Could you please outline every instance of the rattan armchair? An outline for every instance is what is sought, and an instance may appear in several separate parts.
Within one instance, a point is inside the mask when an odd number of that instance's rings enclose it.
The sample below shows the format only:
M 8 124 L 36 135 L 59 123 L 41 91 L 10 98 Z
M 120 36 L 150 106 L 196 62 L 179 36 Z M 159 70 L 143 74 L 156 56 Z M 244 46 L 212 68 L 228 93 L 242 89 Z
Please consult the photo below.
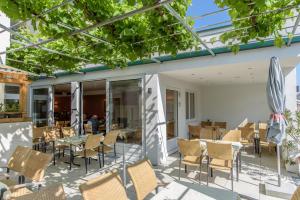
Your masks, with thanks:
M 92 127 L 92 125 L 87 123 L 88 124 L 84 124 L 84 132 L 86 135 L 89 134 L 93 134 Z
M 52 155 L 33 150 L 30 150 L 28 154 L 28 158 L 24 162 L 24 166 L 21 173 L 23 175 L 24 179 L 22 179 L 22 183 L 20 184 L 14 184 L 8 185 L 10 190 L 10 198 L 14 199 L 15 198 L 28 194 L 32 193 L 32 191 L 27 187 L 35 185 L 37 185 L 39 189 L 41 186 L 41 181 L 42 181 L 44 177 L 45 171 L 48 165 L 52 158 Z M 25 178 L 31 181 L 31 183 L 26 183 L 25 185 Z
M 56 161 L 55 158 L 56 151 L 58 148 L 59 152 L 59 157 L 60 155 L 60 150 L 65 148 L 65 145 L 57 144 L 54 142 L 58 139 L 61 138 L 61 133 L 59 128 L 55 127 L 48 127 L 44 132 L 44 152 L 48 151 L 47 150 L 47 146 L 51 144 L 52 144 L 53 162 L 54 166 Z
M 103 136 L 98 134 L 96 135 L 88 135 L 87 139 L 84 145 L 83 150 L 82 150 L 78 152 L 78 156 L 84 158 L 85 160 L 85 164 L 86 174 L 88 170 L 87 168 L 89 160 L 89 164 L 92 157 L 98 156 L 99 167 L 101 168 L 102 167 L 101 165 L 100 148 L 100 143 L 103 137 Z
M 122 182 L 121 178 L 117 172 L 110 172 L 90 180 L 80 185 L 79 188 L 84 200 L 96 200 L 94 199 L 101 200 L 128 200 L 127 194 Z
M 47 128 L 48 127 L 33 127 L 32 132 L 32 139 L 33 149 L 38 150 L 39 150 L 41 144 L 43 144 L 44 132 Z
M 44 188 L 35 192 L 28 192 L 28 193 L 24 195 L 20 195 L 17 197 L 16 198 L 12 197 L 8 198 L 11 200 L 66 200 L 65 193 L 62 184 L 56 184 Z M 14 190 L 15 189 L 12 189 L 12 193 Z
M 291 198 L 291 200 L 299 200 L 300 198 L 300 186 L 298 186 L 298 187 L 293 194 Z
M 200 142 L 199 140 L 193 140 L 179 139 L 177 140 L 179 151 L 179 158 L 180 156 L 179 165 L 179 173 L 178 177 L 180 181 L 181 164 L 184 164 L 185 166 L 185 172 L 187 172 L 187 166 L 190 166 L 199 167 L 199 183 L 201 179 L 201 170 L 202 166 L 203 150 L 205 150 L 201 147 Z
M 217 126 L 221 129 L 227 129 L 227 122 L 214 122 L 214 126 Z
M 200 135 L 200 139 L 214 139 L 214 132 L 213 127 L 204 127 L 206 128 L 201 128 Z
M 224 141 L 237 142 L 241 142 L 241 130 L 232 130 L 228 131 L 223 137 L 222 140 Z
M 104 138 L 103 143 L 101 147 L 102 154 L 103 158 L 103 167 L 104 165 L 104 159 L 105 161 L 104 155 L 113 151 L 115 159 L 116 162 L 116 144 L 117 138 L 119 135 L 119 130 L 113 130 L 106 134 L 106 136 Z
M 267 130 L 268 124 L 266 123 L 259 123 L 258 127 L 259 129 L 260 148 L 260 152 L 261 154 L 261 149 L 263 148 L 267 148 L 270 154 L 271 152 L 272 154 L 272 149 L 276 148 L 276 144 L 271 142 L 267 141 Z
M 211 142 L 207 142 L 207 184 L 208 186 L 208 182 L 209 170 L 211 173 L 211 177 L 213 169 L 218 170 L 228 170 L 230 171 L 231 179 L 231 186 L 233 191 L 233 161 L 234 157 L 233 153 L 232 146 L 231 144 L 219 143 Z
M 197 138 L 198 139 L 200 138 L 201 126 L 197 125 L 188 125 L 189 135 L 189 139 L 193 139 Z
M 242 136 L 241 143 L 245 146 L 253 145 L 253 140 L 255 132 L 255 127 L 254 127 L 250 125 L 244 127 L 240 127 L 237 129 L 241 130 L 241 138 Z
M 136 195 L 137 200 L 142 200 L 149 195 L 152 191 L 156 190 L 159 185 L 154 171 L 150 161 L 147 159 L 145 159 L 127 167 L 127 170 L 132 182 L 135 189 Z
M 212 126 L 212 122 L 210 121 L 201 121 L 200 125 L 201 125 L 202 128 L 204 128 L 208 126 Z
M 11 179 L 9 173 L 11 170 L 18 173 L 19 175 L 23 175 L 21 174 L 24 170 L 25 164 L 27 161 L 29 157 L 31 150 L 29 147 L 17 146 L 15 150 L 8 161 L 7 166 L 1 168 L 6 168 L 7 173 L 3 175 L 7 179 L 0 180 L 2 182 L 8 186 L 16 185 L 17 183 L 21 183 L 23 178 L 23 176 L 19 176 L 19 178 L 18 182 L 15 181 Z

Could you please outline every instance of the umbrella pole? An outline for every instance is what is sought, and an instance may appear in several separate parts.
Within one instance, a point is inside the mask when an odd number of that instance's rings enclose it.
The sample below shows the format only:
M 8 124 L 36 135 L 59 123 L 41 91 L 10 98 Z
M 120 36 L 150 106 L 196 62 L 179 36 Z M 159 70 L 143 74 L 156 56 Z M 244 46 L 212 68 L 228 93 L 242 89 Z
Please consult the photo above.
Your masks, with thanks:
M 280 159 L 281 161 L 280 156 L 280 147 L 281 146 L 277 145 L 277 161 L 278 175 L 278 186 L 281 187 L 281 167 L 280 164 L 281 166 L 280 161 L 281 163 Z

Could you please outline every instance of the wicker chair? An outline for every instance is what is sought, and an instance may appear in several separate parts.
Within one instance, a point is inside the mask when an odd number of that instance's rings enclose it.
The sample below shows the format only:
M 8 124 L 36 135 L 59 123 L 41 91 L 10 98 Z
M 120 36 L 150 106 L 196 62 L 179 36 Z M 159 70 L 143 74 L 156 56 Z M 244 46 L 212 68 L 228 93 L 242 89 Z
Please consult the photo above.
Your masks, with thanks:
M 25 161 L 24 166 L 22 172 L 21 172 L 24 177 L 24 178 L 21 185 L 15 184 L 9 185 L 10 193 L 11 191 L 10 198 L 12 198 L 13 199 L 28 194 L 32 193 L 33 192 L 27 188 L 31 186 L 35 183 L 37 184 L 40 189 L 41 184 L 39 183 L 43 180 L 45 172 L 45 171 L 48 165 L 52 158 L 52 155 L 43 153 L 38 151 L 30 150 L 28 157 L 29 158 Z M 23 183 L 25 182 L 25 178 L 29 179 L 29 180 L 34 183 Z
M 101 168 L 100 150 L 100 143 L 103 137 L 103 136 L 98 134 L 96 135 L 88 135 L 86 142 L 85 142 L 83 150 L 78 152 L 78 156 L 84 158 L 85 160 L 85 166 L 86 172 L 87 174 L 88 168 L 87 170 L 88 160 L 90 164 L 90 161 L 92 157 L 98 156 L 99 167 Z
M 93 134 L 92 127 L 90 124 L 84 124 L 84 132 L 86 135 L 89 134 Z
M 60 129 L 56 127 L 50 127 L 52 128 L 47 128 L 44 132 L 44 152 L 48 151 L 47 150 L 47 145 L 52 144 L 53 162 L 54 166 L 55 164 L 55 157 L 56 151 L 58 148 L 59 152 L 59 157 L 60 155 L 60 150 L 65 148 L 67 146 L 63 145 L 59 144 L 60 145 L 55 144 L 55 141 L 59 138 L 61 138 Z
M 44 188 L 38 191 L 30 193 L 16 197 L 17 198 L 12 197 L 9 199 L 14 200 L 66 200 L 65 193 L 62 184 L 56 184 Z
M 267 148 L 270 154 L 271 152 L 272 154 L 272 148 L 273 150 L 276 146 L 276 144 L 271 142 L 267 141 L 266 137 L 267 135 L 267 130 L 268 124 L 266 123 L 259 123 L 258 126 L 259 130 L 260 146 L 261 147 L 260 152 L 262 148 Z
M 299 200 L 300 198 L 300 185 L 295 191 L 292 196 L 291 199 L 292 200 Z
M 214 122 L 214 126 L 217 126 L 221 129 L 227 129 L 227 122 Z
M 122 183 L 122 181 L 118 173 L 116 172 L 110 172 L 90 180 L 80 185 L 79 188 L 84 200 L 96 200 L 94 199 L 101 200 L 128 200 L 128 198 L 124 187 Z
M 255 128 L 250 126 L 246 126 L 248 127 L 240 127 L 237 129 L 241 130 L 241 138 L 242 136 L 241 144 L 242 142 L 243 146 L 246 146 L 253 145 L 253 139 L 255 132 Z
M 113 130 L 108 133 L 107 133 L 105 137 L 104 136 L 103 145 L 102 144 L 101 149 L 103 157 L 103 167 L 105 163 L 104 162 L 104 155 L 113 151 L 114 152 L 115 162 L 116 160 L 116 144 L 117 138 L 119 135 L 119 130 Z
M 158 185 L 157 179 L 155 173 L 149 160 L 145 159 L 127 167 L 127 170 L 130 177 L 133 183 L 135 189 L 136 195 L 137 200 L 142 200 L 153 191 L 157 189 Z
M 185 166 L 185 172 L 187 172 L 187 166 L 194 166 L 199 167 L 199 182 L 200 184 L 201 173 L 202 163 L 203 149 L 200 144 L 200 141 L 198 140 L 194 140 L 178 139 L 177 141 L 179 150 L 179 154 L 180 158 L 179 163 L 179 173 L 178 177 L 180 181 L 181 164 L 184 164 Z M 183 161 L 182 159 L 183 156 Z
M 192 139 L 196 138 L 200 138 L 201 126 L 197 125 L 196 126 L 194 125 L 188 125 L 189 133 L 189 138 Z
M 61 128 L 65 126 L 65 122 L 63 121 L 57 121 L 56 120 L 55 125 L 57 128 Z
M 33 127 L 32 132 L 32 139 L 33 149 L 38 150 L 39 150 L 40 144 L 44 143 L 43 142 L 43 137 L 44 137 L 43 133 L 46 129 L 48 127 Z
M 228 131 L 223 137 L 222 140 L 225 141 L 236 142 L 240 142 L 241 140 L 241 130 L 232 130 Z
M 231 175 L 231 186 L 233 191 L 233 156 L 234 158 L 233 154 L 232 145 L 230 144 L 219 143 L 211 142 L 207 142 L 207 164 L 208 162 L 207 169 L 207 186 L 208 184 L 208 179 L 210 169 L 211 171 L 211 177 L 213 169 L 220 170 L 229 170 Z
M 208 127 L 204 128 L 201 128 L 200 135 L 200 139 L 214 139 L 213 135 L 214 131 L 212 127 Z
M 210 121 L 201 121 L 200 125 L 201 125 L 202 128 L 204 128 L 208 126 L 212 126 L 212 122 Z
M 6 179 L 0 180 L 2 182 L 8 186 L 16 185 L 18 183 L 15 181 L 10 179 L 9 173 L 10 171 L 11 170 L 20 174 L 19 175 L 24 171 L 25 164 L 27 161 L 29 157 L 30 152 L 32 151 L 29 147 L 17 146 L 15 150 L 8 161 L 7 166 L 1 168 L 6 168 L 7 170 L 7 174 L 3 174 L 6 176 Z M 21 176 L 19 176 L 18 184 L 22 182 L 21 178 L 23 177 Z

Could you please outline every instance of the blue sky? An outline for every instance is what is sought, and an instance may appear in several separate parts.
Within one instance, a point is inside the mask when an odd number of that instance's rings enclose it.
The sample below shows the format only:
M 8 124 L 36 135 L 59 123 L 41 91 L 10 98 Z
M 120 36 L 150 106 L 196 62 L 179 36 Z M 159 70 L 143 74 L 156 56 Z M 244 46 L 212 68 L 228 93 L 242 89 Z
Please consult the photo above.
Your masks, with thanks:
M 202 15 L 206 13 L 215 11 L 220 9 L 215 5 L 214 0 L 192 0 L 192 4 L 189 8 L 187 14 L 189 16 L 197 16 Z M 199 20 L 196 20 L 195 23 L 194 27 L 197 28 L 208 25 L 208 24 L 212 24 L 224 21 L 230 19 L 226 11 L 212 16 L 205 17 Z M 297 67 L 297 85 L 300 85 L 300 63 Z

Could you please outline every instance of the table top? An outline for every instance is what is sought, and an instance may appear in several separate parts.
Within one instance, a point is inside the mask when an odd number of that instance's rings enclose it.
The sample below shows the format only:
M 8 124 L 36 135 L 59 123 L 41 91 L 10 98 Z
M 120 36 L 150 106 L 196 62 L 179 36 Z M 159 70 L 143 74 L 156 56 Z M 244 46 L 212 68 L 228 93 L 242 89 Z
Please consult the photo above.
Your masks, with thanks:
M 178 199 L 183 200 L 194 200 L 198 199 L 205 200 L 240 200 L 240 198 L 238 194 L 229 190 L 215 188 L 206 186 L 207 185 L 201 185 L 197 183 L 191 183 L 175 181 L 168 185 L 152 198 L 150 199 L 153 200 L 174 200 Z

